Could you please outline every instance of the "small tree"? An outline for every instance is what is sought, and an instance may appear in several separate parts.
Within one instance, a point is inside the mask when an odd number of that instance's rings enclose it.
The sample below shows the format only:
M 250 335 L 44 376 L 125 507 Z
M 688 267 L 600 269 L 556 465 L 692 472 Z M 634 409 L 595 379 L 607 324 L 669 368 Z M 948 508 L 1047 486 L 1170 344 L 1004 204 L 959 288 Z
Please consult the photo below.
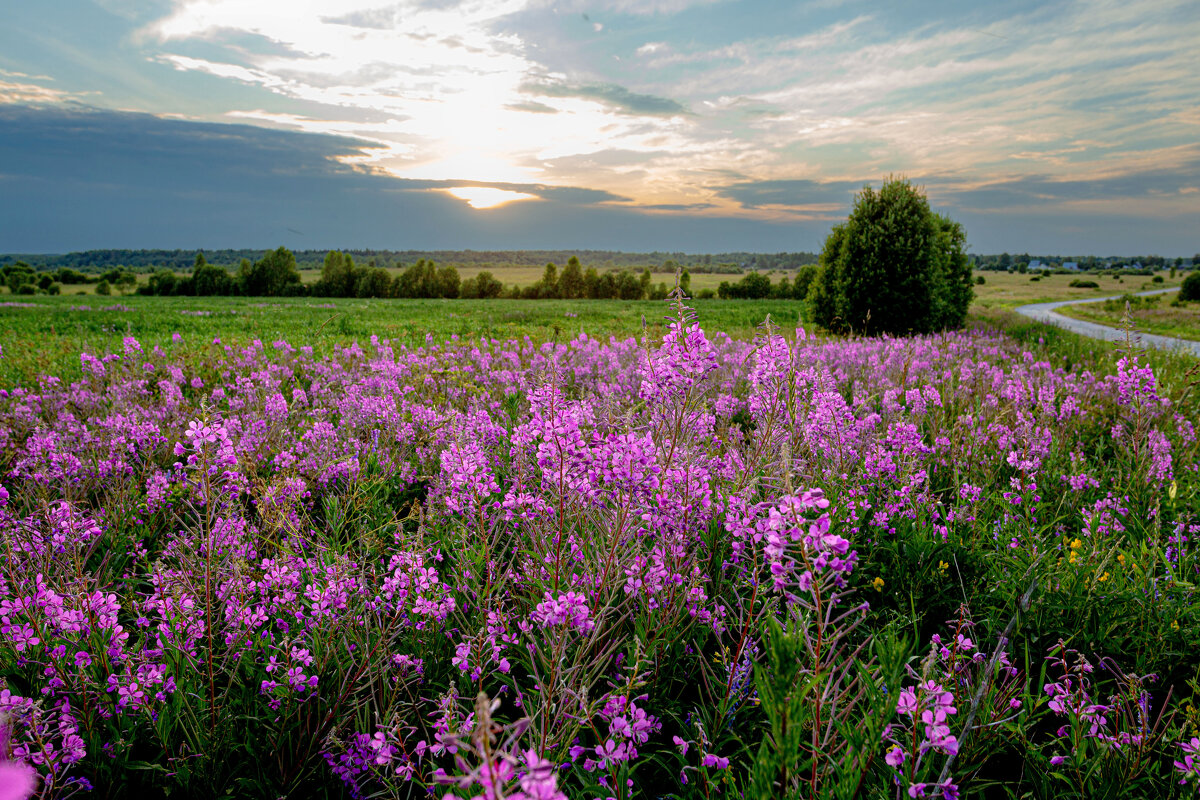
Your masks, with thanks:
M 438 268 L 436 277 L 437 297 L 453 299 L 458 297 L 460 293 L 461 283 L 461 279 L 456 267 L 453 265 L 447 264 Z
M 321 296 L 344 297 L 353 297 L 357 292 L 357 287 L 363 277 L 355 266 L 351 255 L 335 251 L 329 251 L 325 257 L 322 269 L 322 275 L 315 288 L 315 293 Z
M 818 273 L 818 269 L 816 265 L 806 264 L 797 271 L 795 279 L 793 283 L 793 298 L 800 300 L 806 300 L 809 292 Z
M 233 294 L 235 289 L 233 278 L 225 268 L 210 264 L 204 264 L 194 268 L 191 278 L 192 292 L 197 296 L 221 296 Z
M 594 299 L 601 297 L 601 282 L 599 274 L 595 267 L 589 266 L 584 273 L 583 284 L 583 297 Z
M 558 279 L 558 295 L 565 299 L 578 299 L 584 297 L 585 287 L 583 273 L 580 262 L 576 256 L 571 256 Z
M 283 296 L 296 290 L 292 285 L 300 286 L 301 281 L 294 254 L 284 246 L 268 253 L 260 260 L 251 265 L 244 259 L 239 274 L 239 282 L 242 293 L 248 296 Z
M 546 264 L 541 281 L 536 285 L 534 293 L 535 297 L 546 298 L 555 298 L 559 297 L 558 279 L 558 273 L 557 266 L 552 262 Z
M 385 269 L 378 267 L 358 271 L 358 278 L 356 284 L 356 296 L 360 298 L 385 298 L 391 296 L 392 284 L 391 277 Z

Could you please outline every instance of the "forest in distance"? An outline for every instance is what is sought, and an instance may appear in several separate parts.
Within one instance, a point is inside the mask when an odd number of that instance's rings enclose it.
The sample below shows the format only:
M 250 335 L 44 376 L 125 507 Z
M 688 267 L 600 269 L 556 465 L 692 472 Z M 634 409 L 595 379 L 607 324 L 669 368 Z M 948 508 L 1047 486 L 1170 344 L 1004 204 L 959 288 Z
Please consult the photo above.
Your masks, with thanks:
M 391 260 L 396 255 L 410 256 L 418 251 L 292 251 L 283 246 L 273 251 L 220 250 L 211 262 L 203 251 L 123 250 L 90 251 L 62 256 L 0 255 L 0 283 L 13 294 L 59 294 L 64 286 L 95 285 L 95 294 L 130 293 L 165 296 L 241 296 L 373 298 L 574 299 L 664 300 L 678 276 L 682 290 L 692 294 L 692 274 L 715 276 L 693 292 L 700 299 L 805 299 L 820 266 L 812 253 L 749 254 L 745 253 L 693 256 L 682 253 L 627 254 L 613 251 L 503 251 L 478 254 L 507 261 L 472 261 L 475 251 L 443 251 L 428 254 L 448 256 L 453 260 L 439 262 L 422 256 L 409 265 Z M 1200 253 L 1190 261 L 1152 256 L 1130 259 L 1090 256 L 1079 261 L 1003 253 L 998 256 L 967 256 L 975 270 L 1041 275 L 1107 272 L 1151 276 L 1154 268 L 1189 269 L 1200 263 Z M 232 272 L 225 267 L 231 254 L 262 254 L 254 261 L 244 256 Z M 576 253 L 607 257 L 585 265 Z M 540 256 L 557 256 L 559 261 L 531 261 Z M 728 274 L 730 279 L 717 281 L 717 277 Z M 184 255 L 192 260 L 180 265 Z M 773 283 L 771 273 L 781 274 Z

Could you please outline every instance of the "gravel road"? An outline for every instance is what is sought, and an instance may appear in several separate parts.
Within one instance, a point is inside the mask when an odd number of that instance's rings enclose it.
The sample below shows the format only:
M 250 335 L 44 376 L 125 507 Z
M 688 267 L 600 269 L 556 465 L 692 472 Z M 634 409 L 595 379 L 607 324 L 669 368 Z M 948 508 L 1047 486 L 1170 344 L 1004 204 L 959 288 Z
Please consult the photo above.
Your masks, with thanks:
M 1032 319 L 1055 326 L 1089 337 L 1109 341 L 1124 341 L 1126 334 L 1122 330 L 1086 321 L 1079 320 L 1056 313 L 1055 309 L 1063 306 L 1086 303 L 1100 302 L 1111 297 L 1085 299 L 1032 304 L 1016 307 L 1016 312 Z M 1165 350 L 1188 352 L 1200 357 L 1200 341 L 1191 341 L 1170 337 L 1138 332 L 1133 332 L 1132 337 L 1134 342 L 1142 346 Z M 1135 293 L 1138 296 L 1152 296 L 1177 291 L 1175 288 Z

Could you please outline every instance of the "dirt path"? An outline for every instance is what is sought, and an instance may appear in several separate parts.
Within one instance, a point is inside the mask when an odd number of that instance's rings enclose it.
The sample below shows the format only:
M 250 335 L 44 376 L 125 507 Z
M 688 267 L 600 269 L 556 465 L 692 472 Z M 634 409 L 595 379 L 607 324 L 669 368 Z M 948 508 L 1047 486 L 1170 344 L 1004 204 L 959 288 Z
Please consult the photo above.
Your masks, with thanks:
M 1017 307 L 1016 312 L 1032 319 L 1068 330 L 1088 337 L 1109 341 L 1124 341 L 1126 333 L 1119 329 L 1092 322 L 1075 319 L 1057 313 L 1055 309 L 1063 306 L 1086 303 L 1101 302 L 1113 297 L 1101 297 L 1084 299 L 1031 304 Z M 1132 336 L 1133 341 L 1142 346 L 1158 349 L 1192 353 L 1200 357 L 1200 341 L 1191 341 L 1148 333 L 1134 332 Z M 1149 296 L 1178 291 L 1177 288 L 1138 292 L 1135 296 Z

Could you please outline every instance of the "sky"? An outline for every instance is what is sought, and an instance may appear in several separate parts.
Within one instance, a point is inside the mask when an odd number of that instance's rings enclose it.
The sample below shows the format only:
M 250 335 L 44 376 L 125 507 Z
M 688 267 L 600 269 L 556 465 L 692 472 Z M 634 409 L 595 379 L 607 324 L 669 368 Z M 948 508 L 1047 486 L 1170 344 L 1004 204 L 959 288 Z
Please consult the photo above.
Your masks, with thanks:
M 1200 4 L 1193 0 L 1081 0 L 1077 2 L 995 2 L 815 0 L 47 0 L 0 5 L 0 252 L 61 252 L 98 248 L 186 248 L 597 249 L 702 252 L 819 250 L 831 227 L 847 217 L 857 192 L 890 176 L 903 176 L 925 191 L 933 207 L 964 224 L 973 253 L 1000 253 L 1191 256 L 1200 249 Z

